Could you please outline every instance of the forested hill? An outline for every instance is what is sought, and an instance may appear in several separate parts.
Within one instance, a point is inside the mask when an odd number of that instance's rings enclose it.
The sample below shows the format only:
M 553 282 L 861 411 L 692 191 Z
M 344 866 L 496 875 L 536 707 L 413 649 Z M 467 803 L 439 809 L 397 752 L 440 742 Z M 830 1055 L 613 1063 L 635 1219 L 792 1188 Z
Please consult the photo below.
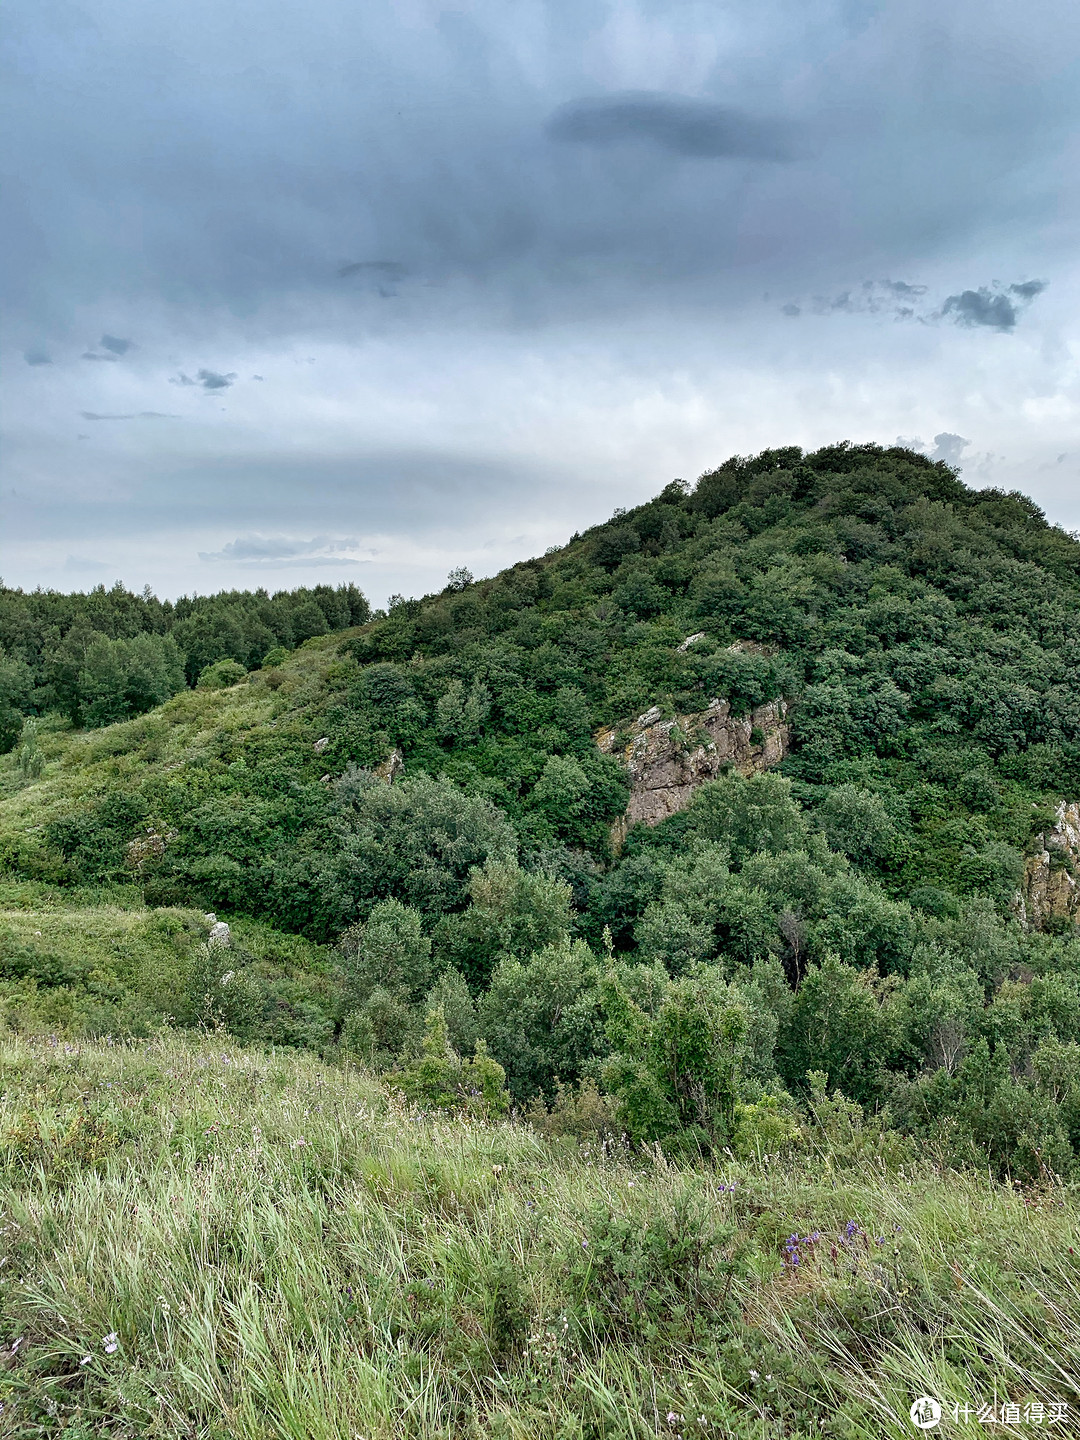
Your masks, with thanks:
M 212 1003 L 239 1035 L 357 1051 L 377 1066 L 404 1065 L 436 1000 L 459 1051 L 482 1035 L 522 1101 L 593 1076 L 627 1132 L 641 1139 L 691 1133 L 699 1146 L 733 1133 L 735 1106 L 784 1109 L 823 1082 L 916 1134 L 946 1133 L 960 1158 L 991 1154 L 999 1167 L 1071 1169 L 1080 1150 L 1080 959 L 1066 803 L 1080 797 L 1080 545 L 1020 494 L 969 490 L 951 469 L 905 449 L 843 444 L 805 455 L 794 447 L 736 459 L 576 537 L 565 547 L 477 583 L 459 571 L 440 595 L 400 601 L 357 628 L 285 635 L 261 668 L 250 648 L 187 655 L 188 677 L 202 682 L 139 718 L 93 732 L 52 713 L 26 726 L 5 767 L 0 847 L 13 884 L 135 887 L 149 905 L 212 910 L 325 945 L 305 982 L 284 962 L 236 950 Z M 668 820 L 623 831 L 631 780 L 622 755 L 647 711 L 680 723 L 663 732 L 673 765 L 709 748 L 697 721 L 714 698 L 745 718 L 743 749 Z M 1 983 L 13 1023 L 30 1024 L 47 988 L 25 940 Z M 709 1075 L 672 1080 L 661 1060 L 669 1033 L 700 1024 L 713 1039 Z M 184 1009 L 146 984 L 142 1001 L 97 996 L 95 1026 Z M 19 647 L 10 619 L 46 602 L 5 592 L 7 665 L 51 663 L 45 641 Z M 51 983 L 78 1024 L 87 980 L 58 967 Z M 784 719 L 773 766 L 759 706 Z M 184 647 L 188 618 L 157 630 Z M 350 592 L 349 618 L 363 618 L 363 598 Z

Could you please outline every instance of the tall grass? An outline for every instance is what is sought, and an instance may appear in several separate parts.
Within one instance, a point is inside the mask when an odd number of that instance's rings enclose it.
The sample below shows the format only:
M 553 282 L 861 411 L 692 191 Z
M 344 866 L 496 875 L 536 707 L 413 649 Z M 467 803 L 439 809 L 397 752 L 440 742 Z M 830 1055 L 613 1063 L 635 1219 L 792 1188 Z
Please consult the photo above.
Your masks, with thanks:
M 166 1036 L 131 1046 L 9 1039 L 0 1044 L 0 1428 L 12 1435 L 328 1440 L 495 1436 L 513 1439 L 632 1436 L 871 1437 L 914 1435 L 908 1408 L 918 1394 L 959 1402 L 1066 1403 L 1080 1415 L 1080 1242 L 1076 1195 L 1063 1189 L 1026 1194 L 979 1177 L 860 1158 L 843 1163 L 765 1161 L 692 1171 L 618 1146 L 558 1149 L 525 1126 L 417 1114 L 365 1075 L 330 1069 L 303 1055 L 248 1052 L 221 1038 Z M 935 1434 L 972 1434 L 947 1411 Z

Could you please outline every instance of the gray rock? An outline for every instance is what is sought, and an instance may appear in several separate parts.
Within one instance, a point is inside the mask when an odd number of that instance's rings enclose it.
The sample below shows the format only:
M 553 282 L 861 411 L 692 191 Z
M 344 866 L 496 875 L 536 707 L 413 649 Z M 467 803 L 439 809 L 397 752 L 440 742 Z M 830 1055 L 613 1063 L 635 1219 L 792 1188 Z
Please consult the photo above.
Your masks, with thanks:
M 618 749 L 619 728 L 607 727 L 595 736 L 601 752 L 619 755 L 630 774 L 631 792 L 625 813 L 613 828 L 612 841 L 618 848 L 633 823 L 652 825 L 687 807 L 696 788 L 731 768 L 745 775 L 771 768 L 783 761 L 789 745 L 788 704 L 783 698 L 757 707 L 745 717 L 734 718 L 727 700 L 713 699 L 703 711 L 661 721 L 659 708 L 654 706 L 629 726 L 630 740 Z

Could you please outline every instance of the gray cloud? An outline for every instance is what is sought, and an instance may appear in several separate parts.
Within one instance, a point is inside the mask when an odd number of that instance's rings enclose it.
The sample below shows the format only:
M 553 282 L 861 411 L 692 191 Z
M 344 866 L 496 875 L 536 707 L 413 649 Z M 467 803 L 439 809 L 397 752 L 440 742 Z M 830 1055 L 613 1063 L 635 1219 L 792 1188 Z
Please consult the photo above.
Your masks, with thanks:
M 755 117 L 729 106 L 691 97 L 643 92 L 579 99 L 559 108 L 547 122 L 546 133 L 555 141 L 597 146 L 645 141 L 678 156 L 702 159 L 740 158 L 777 161 L 790 160 L 794 155 L 792 128 L 787 122 Z
M 42 349 L 33 348 L 24 352 L 24 359 L 26 364 L 30 366 L 39 366 L 50 365 L 53 363 L 50 355 Z
M 26 502 L 5 545 L 4 574 L 59 584 L 67 551 L 154 556 L 138 579 L 192 586 L 210 569 L 195 557 L 208 536 L 378 534 L 387 555 L 431 555 L 432 584 L 491 541 L 501 563 L 511 536 L 540 535 L 539 548 L 656 489 L 656 476 L 697 473 L 735 449 L 936 431 L 943 417 L 1021 486 L 1046 458 L 1080 449 L 1080 426 L 1063 337 L 1075 326 L 1077 193 L 1059 181 L 1079 116 L 1080 7 L 1058 0 L 987 6 L 979 0 L 777 0 L 689 6 L 674 0 L 469 0 L 467 5 L 330 0 L 308 8 L 271 0 L 142 7 L 133 25 L 122 6 L 15 0 L 19 58 L 0 79 L 0 128 L 11 178 L 1 300 L 15 363 L 4 363 L 5 466 Z M 190 389 L 183 431 L 137 423 L 177 396 L 167 377 Z M 987 325 L 959 301 L 982 286 L 1006 299 Z M 82 409 L 115 419 L 77 447 L 68 422 Z M 311 554 L 233 560 L 234 565 L 332 560 Z M 1053 277 L 1056 304 L 1037 303 L 1032 275 Z M 57 363 L 32 370 L 17 357 L 40 352 Z M 195 354 L 215 357 L 212 368 L 180 370 Z M 421 583 L 399 572 L 391 587 L 411 594 Z M 122 360 L 106 341 L 139 336 Z M 226 415 L 206 399 L 235 387 Z M 1062 465 L 1061 496 L 1080 494 Z
M 959 468 L 963 451 L 970 446 L 971 442 L 960 435 L 948 432 L 943 432 L 934 436 L 934 445 L 932 449 L 920 439 L 897 436 L 896 444 L 926 455 L 935 462 L 942 461 L 951 466 Z
M 941 315 L 951 317 L 959 324 L 970 326 L 982 326 L 1002 331 L 1009 331 L 1015 328 L 1022 307 L 1030 302 L 1047 288 L 1046 281 L 1030 281 L 1011 285 L 1004 289 L 997 287 L 981 287 L 976 290 L 966 290 L 947 297 L 942 306 Z
M 280 535 L 276 536 L 246 535 L 227 543 L 218 552 L 198 552 L 201 561 L 227 561 L 248 565 L 317 564 L 355 564 L 364 563 L 349 556 L 360 548 L 360 541 L 354 538 L 335 538 L 325 535 L 316 536 L 308 540 Z
M 106 334 L 101 337 L 99 345 L 106 350 L 117 356 L 122 356 L 133 348 L 133 343 L 130 339 L 119 338 Z
M 947 296 L 939 306 L 922 302 L 930 287 L 903 281 L 868 281 L 857 288 L 847 289 L 831 295 L 818 295 L 803 304 L 787 303 L 780 307 L 783 314 L 790 317 L 801 316 L 806 304 L 812 313 L 887 314 L 899 320 L 915 320 L 927 325 L 948 318 L 961 325 L 987 327 L 1002 331 L 1013 330 L 1023 309 L 1049 286 L 1047 281 L 1029 281 L 1003 287 L 999 286 L 982 287 Z
M 963 450 L 969 447 L 971 443 L 968 439 L 949 432 L 943 432 L 934 436 L 934 448 L 929 457 L 935 461 L 942 461 L 953 466 L 959 465 Z
M 983 326 L 1004 331 L 1014 329 L 1018 315 L 1018 308 L 1009 295 L 1000 291 L 995 292 L 986 287 L 981 287 L 977 290 L 967 290 L 947 297 L 942 307 L 942 315 L 955 317 L 956 323 L 971 326 Z
M 119 356 L 112 353 L 102 354 L 91 351 L 86 351 L 81 356 L 82 360 L 101 362 L 110 362 L 114 363 L 118 361 Z
M 237 377 L 235 371 L 225 374 L 202 368 L 197 373 L 195 379 L 182 372 L 177 376 L 171 379 L 170 383 L 188 387 L 198 387 L 209 392 L 221 391 L 230 388 Z
M 150 411 L 106 414 L 87 411 L 80 411 L 81 417 L 86 420 L 95 421 L 115 421 L 177 419 L 183 418 L 177 415 L 162 412 Z

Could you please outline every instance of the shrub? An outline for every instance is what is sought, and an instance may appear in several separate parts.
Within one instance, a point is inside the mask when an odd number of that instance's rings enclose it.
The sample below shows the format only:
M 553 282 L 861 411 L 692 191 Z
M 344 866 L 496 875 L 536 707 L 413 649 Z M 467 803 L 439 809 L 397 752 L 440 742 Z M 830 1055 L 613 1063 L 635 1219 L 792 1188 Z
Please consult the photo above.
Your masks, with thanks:
M 196 688 L 203 690 L 211 690 L 231 687 L 245 678 L 247 671 L 243 665 L 233 659 L 223 659 L 206 666 L 200 673 Z
M 488 1054 L 483 1041 L 477 1041 L 473 1059 L 464 1061 L 450 1045 L 445 1017 L 441 1009 L 428 1011 L 420 1054 L 413 1064 L 391 1076 L 391 1082 L 415 1103 L 428 1108 L 463 1110 L 492 1119 L 509 1109 L 509 1097 L 505 1084 L 505 1070 Z
M 500 962 L 479 1005 L 480 1025 L 493 1053 L 505 1067 L 510 1089 L 516 1100 L 528 1099 L 541 1091 L 551 1096 L 558 1078 L 569 1083 L 579 1078 L 585 1065 L 597 1055 L 602 1037 L 600 1002 L 594 957 L 585 942 L 566 940 L 544 948 L 524 961 L 509 956 Z
M 731 995 L 720 978 L 702 967 L 686 978 L 665 982 L 651 1014 L 635 1002 L 620 978 L 610 971 L 601 986 L 608 1039 L 613 1052 L 603 1064 L 604 1086 L 617 1100 L 619 1120 L 634 1141 L 668 1139 L 678 1148 L 727 1144 L 733 1135 L 747 1026 L 745 1007 Z
M 373 989 L 381 987 L 407 1002 L 417 1000 L 431 982 L 431 942 L 423 932 L 421 914 L 395 899 L 388 899 L 375 905 L 366 921 L 347 930 L 339 945 L 346 981 L 346 1005 L 353 1006 L 364 1002 Z
M 687 1187 L 661 1209 L 642 1218 L 632 1213 L 620 1214 L 607 1205 L 598 1205 L 585 1214 L 580 1226 L 581 1236 L 570 1241 L 564 1254 L 566 1283 L 584 1327 L 600 1340 L 670 1344 L 700 1341 L 723 1314 L 725 1280 L 718 1253 L 733 1233 L 719 1224 L 694 1188 Z

